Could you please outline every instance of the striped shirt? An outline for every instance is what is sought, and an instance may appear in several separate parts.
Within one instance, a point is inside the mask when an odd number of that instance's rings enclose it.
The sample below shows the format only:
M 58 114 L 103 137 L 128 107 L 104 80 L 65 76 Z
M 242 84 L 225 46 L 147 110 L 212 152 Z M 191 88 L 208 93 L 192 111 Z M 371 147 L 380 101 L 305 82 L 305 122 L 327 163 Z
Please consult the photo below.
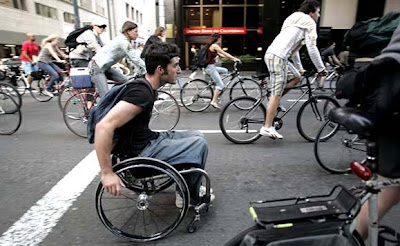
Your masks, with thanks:
M 303 67 L 301 63 L 299 52 L 300 47 L 303 45 L 304 40 L 310 57 L 318 72 L 324 71 L 325 67 L 323 63 L 318 49 L 316 45 L 312 41 L 306 29 L 302 29 L 298 27 L 292 26 L 286 28 L 279 33 L 267 50 L 266 53 L 271 53 L 281 58 L 286 60 L 291 58 L 296 68 L 303 71 Z

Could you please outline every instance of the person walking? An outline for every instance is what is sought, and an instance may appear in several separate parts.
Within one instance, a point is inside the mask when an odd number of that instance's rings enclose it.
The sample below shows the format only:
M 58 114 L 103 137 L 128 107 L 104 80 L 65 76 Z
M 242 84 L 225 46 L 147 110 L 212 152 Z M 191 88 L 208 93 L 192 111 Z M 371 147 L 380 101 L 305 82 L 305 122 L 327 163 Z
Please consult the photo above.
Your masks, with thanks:
M 65 62 L 64 60 L 60 59 L 60 55 L 63 59 L 67 59 L 68 57 L 64 52 L 60 50 L 58 46 L 59 42 L 59 37 L 54 34 L 50 34 L 47 38 L 43 39 L 41 44 L 42 48 L 39 54 L 38 59 L 38 66 L 43 70 L 49 74 L 51 78 L 46 88 L 42 93 L 46 95 L 52 97 L 54 96 L 52 92 L 53 86 L 57 80 L 62 80 L 63 74 L 62 76 L 61 70 L 56 64 L 51 61 L 55 60 L 61 63 Z
M 205 69 L 206 74 L 210 75 L 215 84 L 215 87 L 212 99 L 210 105 L 215 108 L 220 109 L 220 107 L 217 102 L 219 94 L 220 94 L 224 87 L 224 84 L 219 74 L 227 74 L 228 70 L 225 68 L 216 66 L 216 57 L 218 56 L 228 58 L 235 62 L 241 62 L 240 60 L 222 49 L 220 45 L 221 45 L 220 35 L 217 33 L 215 33 L 210 36 L 206 47 L 208 51 L 207 56 L 208 64 Z
M 72 67 L 87 67 L 91 58 L 104 45 L 100 37 L 100 36 L 104 31 L 107 26 L 104 21 L 96 20 L 91 23 L 92 29 L 88 29 L 76 38 L 77 43 L 83 43 L 85 44 L 80 44 L 74 49 L 69 53 L 70 62 Z
M 35 37 L 32 33 L 28 33 L 26 35 L 27 37 L 27 41 L 23 42 L 21 50 L 21 61 L 24 72 L 27 77 L 28 82 L 28 86 L 29 88 L 33 78 L 31 74 L 33 72 L 34 72 L 38 71 L 38 67 L 34 57 L 36 57 L 36 60 L 39 53 L 39 47 L 37 43 L 35 41 Z
M 320 3 L 315 0 L 305 0 L 301 5 L 299 11 L 292 14 L 284 21 L 281 31 L 275 38 L 266 51 L 264 59 L 270 73 L 270 82 L 271 94 L 266 111 L 265 125 L 261 127 L 260 134 L 275 139 L 283 139 L 282 135 L 278 133 L 272 124 L 277 112 L 283 92 L 284 87 L 291 88 L 300 81 L 301 75 L 304 71 L 300 58 L 299 51 L 304 42 L 307 48 L 310 57 L 320 76 L 327 76 L 326 70 L 317 47 L 317 22 L 320 16 Z M 290 58 L 294 64 L 289 61 Z
M 128 81 L 128 78 L 123 74 L 112 68 L 113 65 L 119 62 L 122 58 L 127 57 L 136 65 L 140 68 L 139 75 L 142 75 L 146 73 L 145 63 L 136 53 L 131 41 L 137 40 L 138 34 L 138 26 L 134 23 L 130 21 L 126 21 L 122 26 L 121 35 L 116 37 L 98 51 L 94 57 L 90 61 L 88 66 L 90 71 L 91 79 L 99 93 L 100 97 L 102 97 L 109 91 L 107 81 L 109 79 L 117 82 L 124 83 Z

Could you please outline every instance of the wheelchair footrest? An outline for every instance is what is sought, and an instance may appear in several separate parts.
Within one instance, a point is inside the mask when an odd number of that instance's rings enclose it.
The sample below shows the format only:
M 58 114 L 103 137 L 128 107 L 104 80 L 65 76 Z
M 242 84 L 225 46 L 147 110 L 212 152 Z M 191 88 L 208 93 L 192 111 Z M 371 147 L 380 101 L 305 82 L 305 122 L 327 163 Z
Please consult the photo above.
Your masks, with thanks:
M 352 214 L 353 208 L 358 204 L 358 200 L 354 195 L 341 185 L 339 185 L 334 187 L 329 195 L 291 198 L 277 200 L 259 201 L 250 203 L 250 213 L 254 220 L 262 225 L 272 223 L 281 223 L 290 222 L 308 219 L 329 218 L 350 219 Z

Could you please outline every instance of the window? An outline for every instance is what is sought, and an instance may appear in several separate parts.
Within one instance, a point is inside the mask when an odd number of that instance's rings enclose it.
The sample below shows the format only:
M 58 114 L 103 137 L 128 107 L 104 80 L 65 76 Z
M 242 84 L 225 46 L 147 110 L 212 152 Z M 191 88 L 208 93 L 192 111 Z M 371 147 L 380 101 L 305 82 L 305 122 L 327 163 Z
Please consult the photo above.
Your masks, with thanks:
M 244 8 L 242 7 L 224 7 L 223 10 L 223 21 L 222 25 L 226 27 L 243 27 L 244 25 Z
M 0 0 L 0 6 L 10 7 L 23 10 L 28 10 L 26 9 L 25 0 Z
M 81 4 L 82 7 L 87 9 L 92 10 L 92 4 L 91 0 L 80 0 Z
M 247 4 L 263 4 L 263 0 L 247 0 Z
M 200 9 L 198 8 L 185 8 L 184 13 L 184 22 L 185 20 L 184 26 L 187 27 L 199 27 L 200 25 Z
M 129 9 L 130 11 L 129 5 L 130 4 L 126 3 L 126 17 L 129 18 Z M 133 16 L 132 17 L 133 19 Z
M 36 14 L 46 17 L 51 18 L 57 20 L 58 20 L 57 11 L 56 9 L 39 3 L 35 3 L 36 10 Z
M 208 27 L 219 27 L 221 26 L 220 19 L 220 13 L 219 8 L 205 8 L 207 7 L 203 8 L 203 26 Z
M 96 13 L 100 14 L 104 16 L 105 14 L 105 9 L 103 3 L 103 1 L 101 0 L 96 0 Z
M 262 26 L 262 7 L 247 7 L 246 18 L 246 27 L 250 29 L 257 29 L 257 28 Z
M 73 14 L 66 12 L 63 13 L 64 22 L 70 23 L 74 24 L 75 23 L 75 19 Z
M 140 14 L 140 22 L 139 22 L 141 26 L 143 23 L 143 16 L 141 12 Z
M 203 0 L 203 4 L 206 5 L 218 5 L 219 4 L 219 0 Z
M 184 3 L 186 5 L 199 5 L 200 4 L 200 0 L 185 0 Z
M 140 11 L 136 10 L 136 21 L 139 22 L 139 12 Z
M 137 21 L 134 19 L 134 15 L 135 11 L 133 7 L 131 9 L 131 18 L 133 21 Z
M 225 4 L 244 4 L 244 0 L 223 0 L 222 3 Z

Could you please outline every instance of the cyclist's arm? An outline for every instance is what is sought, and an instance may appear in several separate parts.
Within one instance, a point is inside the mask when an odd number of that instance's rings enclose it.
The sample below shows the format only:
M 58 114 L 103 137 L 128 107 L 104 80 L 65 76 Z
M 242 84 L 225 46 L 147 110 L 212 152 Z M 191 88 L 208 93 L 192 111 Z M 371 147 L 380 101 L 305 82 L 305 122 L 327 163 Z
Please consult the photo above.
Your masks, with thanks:
M 123 184 L 119 178 L 115 174 L 112 169 L 111 157 L 110 156 L 113 146 L 113 141 L 114 131 L 118 128 L 124 125 L 131 120 L 142 111 L 142 108 L 133 104 L 129 103 L 125 101 L 119 101 L 106 115 L 100 122 L 96 124 L 95 135 L 95 141 L 94 145 L 100 166 L 101 170 L 101 181 L 107 192 L 108 192 L 114 195 L 119 195 L 121 191 L 121 187 Z
M 62 62 L 62 61 L 57 54 L 57 53 L 53 48 L 53 46 L 49 43 L 48 42 L 45 46 L 45 48 L 47 48 L 48 49 L 50 54 L 56 61 L 61 62 Z M 57 47 L 56 48 L 57 50 Z
M 212 51 L 216 51 L 221 57 L 225 57 L 231 59 L 233 61 L 235 61 L 239 62 L 241 61 L 237 58 L 229 54 L 229 53 L 224 51 L 220 46 L 216 44 L 212 44 L 210 47 L 210 48 Z
M 23 56 L 27 59 L 29 59 L 27 60 L 31 63 L 33 63 L 32 59 L 30 58 L 29 57 L 27 53 L 28 52 L 24 50 L 23 52 L 22 50 L 22 54 L 21 52 L 22 56 Z
M 101 47 L 97 40 L 95 36 L 96 35 L 93 31 L 89 30 L 88 31 L 87 35 L 86 32 L 84 33 L 85 35 L 83 38 L 84 42 L 87 43 L 87 47 L 91 50 L 97 53 L 97 52 Z
M 325 67 L 323 63 L 321 58 L 320 53 L 315 43 L 315 42 L 312 41 L 310 36 L 307 34 L 306 33 L 305 38 L 306 45 L 308 52 L 309 56 L 317 70 L 317 72 L 320 72 L 325 70 Z
M 339 66 L 343 65 L 341 63 L 335 54 L 331 56 L 331 58 L 333 62 L 333 64 L 335 64 Z
M 303 71 L 304 69 L 302 65 L 299 52 L 297 51 L 294 55 L 293 53 L 292 60 L 294 65 L 299 71 Z
M 137 55 L 132 45 L 128 44 L 124 50 L 128 57 L 134 64 L 140 68 L 141 72 L 141 74 L 145 74 L 146 72 L 145 62 Z

